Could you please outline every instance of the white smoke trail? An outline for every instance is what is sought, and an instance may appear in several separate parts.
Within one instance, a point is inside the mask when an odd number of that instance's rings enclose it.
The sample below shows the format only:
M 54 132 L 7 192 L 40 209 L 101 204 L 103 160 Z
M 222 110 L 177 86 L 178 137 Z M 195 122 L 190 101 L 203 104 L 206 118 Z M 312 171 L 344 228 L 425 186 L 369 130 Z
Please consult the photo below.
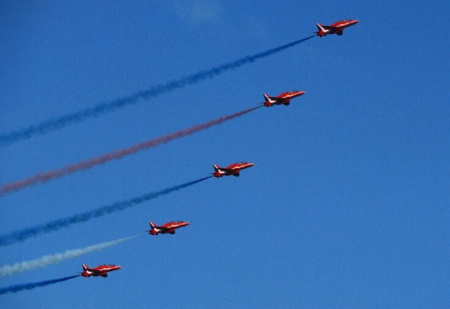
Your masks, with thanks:
M 36 268 L 41 268 L 50 265 L 59 263 L 65 260 L 74 258 L 96 251 L 101 251 L 105 249 L 110 247 L 115 246 L 121 243 L 135 238 L 141 235 L 137 235 L 131 237 L 123 238 L 90 246 L 85 248 L 78 249 L 72 250 L 68 250 L 62 253 L 58 253 L 51 255 L 47 255 L 37 259 L 29 261 L 22 262 L 11 265 L 6 265 L 0 268 L 0 277 L 11 275 L 22 272 L 32 270 Z

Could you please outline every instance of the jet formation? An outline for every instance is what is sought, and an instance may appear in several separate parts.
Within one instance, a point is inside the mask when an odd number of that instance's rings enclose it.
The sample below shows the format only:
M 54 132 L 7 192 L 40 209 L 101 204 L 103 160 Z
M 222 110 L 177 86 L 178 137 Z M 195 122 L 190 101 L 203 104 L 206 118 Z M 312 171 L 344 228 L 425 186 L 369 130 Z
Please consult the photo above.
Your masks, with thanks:
M 319 31 L 315 32 L 317 36 L 322 37 L 331 34 L 336 34 L 341 37 L 345 28 L 356 24 L 360 21 L 348 19 L 336 22 L 330 26 L 328 26 L 318 23 L 316 24 Z M 282 105 L 289 106 L 291 99 L 305 94 L 307 92 L 303 91 L 294 90 L 282 93 L 274 98 L 268 94 L 264 94 L 265 102 L 260 103 L 267 107 L 271 107 L 275 105 Z M 240 171 L 248 168 L 254 166 L 254 163 L 244 162 L 234 163 L 224 168 L 216 164 L 213 165 L 215 172 L 212 173 L 214 177 L 219 178 L 223 176 L 240 176 Z M 176 229 L 189 225 L 189 222 L 179 221 L 172 221 L 160 226 L 157 225 L 153 222 L 149 222 L 151 228 L 148 231 L 150 235 L 167 234 L 175 234 Z M 83 272 L 80 274 L 84 277 L 97 276 L 107 277 L 109 272 L 121 269 L 121 266 L 111 265 L 101 265 L 95 268 L 90 268 L 85 264 L 83 264 Z

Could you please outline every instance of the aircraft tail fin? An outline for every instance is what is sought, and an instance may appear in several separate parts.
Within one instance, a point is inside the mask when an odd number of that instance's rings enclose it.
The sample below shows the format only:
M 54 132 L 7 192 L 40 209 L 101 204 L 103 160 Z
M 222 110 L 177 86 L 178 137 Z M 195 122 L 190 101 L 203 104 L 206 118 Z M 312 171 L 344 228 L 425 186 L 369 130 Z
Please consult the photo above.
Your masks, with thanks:
M 265 94 L 263 95 L 266 101 L 272 103 L 275 101 L 267 94 Z
M 220 166 L 219 166 L 216 164 L 213 165 L 215 172 L 219 172 L 220 170 Z
M 155 229 L 155 228 L 157 225 L 153 222 L 149 222 L 149 223 L 151 230 Z
M 322 24 L 318 23 L 316 25 L 319 31 L 327 32 L 326 31 L 326 29 L 324 28 Z
M 83 270 L 85 271 L 89 270 L 89 266 L 86 264 L 82 264 Z

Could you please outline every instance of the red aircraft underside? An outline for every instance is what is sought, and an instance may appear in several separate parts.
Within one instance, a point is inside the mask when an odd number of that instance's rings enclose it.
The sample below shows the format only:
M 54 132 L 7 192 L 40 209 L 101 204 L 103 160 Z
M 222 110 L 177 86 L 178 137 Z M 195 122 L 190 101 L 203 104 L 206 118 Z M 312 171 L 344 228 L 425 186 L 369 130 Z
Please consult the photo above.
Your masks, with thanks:
M 290 104 L 290 100 L 294 98 L 305 94 L 307 92 L 303 91 L 288 91 L 290 92 L 285 92 L 275 97 L 272 97 L 267 94 L 263 94 L 266 101 L 263 103 L 266 107 L 270 107 L 274 105 L 282 105 L 280 104 L 286 105 L 286 106 Z
M 175 234 L 175 230 L 179 228 L 184 227 L 190 224 L 189 222 L 179 221 L 172 221 L 174 222 L 169 222 L 161 226 L 156 225 L 154 222 L 149 222 L 150 226 L 149 234 L 153 235 L 164 234 L 168 233 L 171 234 Z
M 242 162 L 240 163 L 235 163 L 225 168 L 220 167 L 216 164 L 213 165 L 215 170 L 215 173 L 213 173 L 213 176 L 218 178 L 224 176 L 228 176 L 232 175 L 238 177 L 236 176 L 240 176 L 240 171 L 247 168 L 254 166 L 254 163 Z
M 85 264 L 83 264 L 83 269 L 84 271 L 80 274 L 84 277 L 97 276 L 101 276 L 106 278 L 108 276 L 107 272 L 118 270 L 122 268 L 123 267 L 110 264 L 112 265 L 101 265 L 97 267 L 93 268 L 89 268 L 89 266 Z
M 318 23 L 317 27 L 319 31 L 316 32 L 319 37 L 322 37 L 327 35 L 328 34 L 336 34 L 340 36 L 343 35 L 343 32 L 345 28 L 356 24 L 360 21 L 359 20 L 355 20 L 347 19 L 349 20 L 345 20 L 339 21 L 330 26 L 326 26 Z

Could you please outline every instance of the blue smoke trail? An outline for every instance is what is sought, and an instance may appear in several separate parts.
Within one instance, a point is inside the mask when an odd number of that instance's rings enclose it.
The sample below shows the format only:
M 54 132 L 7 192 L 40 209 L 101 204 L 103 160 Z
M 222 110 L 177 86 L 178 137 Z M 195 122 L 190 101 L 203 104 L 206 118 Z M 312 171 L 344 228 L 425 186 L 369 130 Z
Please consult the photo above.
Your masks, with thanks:
M 96 117 L 122 108 L 136 103 L 141 99 L 147 99 L 182 88 L 219 75 L 227 71 L 235 69 L 247 64 L 252 63 L 257 60 L 274 54 L 295 46 L 316 36 L 315 35 L 286 44 L 254 55 L 245 57 L 238 60 L 205 70 L 199 72 L 188 76 L 159 85 L 149 89 L 138 92 L 132 95 L 109 102 L 101 103 L 93 107 L 89 108 L 57 118 L 48 120 L 21 130 L 14 131 L 0 135 L 0 147 L 12 144 L 21 140 L 30 138 L 36 135 L 43 134 L 80 122 L 88 118 Z
M 20 292 L 20 291 L 33 289 L 37 287 L 41 287 L 69 280 L 80 276 L 81 275 L 76 275 L 74 276 L 66 277 L 58 279 L 54 279 L 45 281 L 30 283 L 28 283 L 20 285 L 16 285 L 0 289 L 0 294 L 13 293 Z
M 203 181 L 212 177 L 211 175 L 203 178 L 156 192 L 147 194 L 136 198 L 119 202 L 93 210 L 69 217 L 49 222 L 45 224 L 21 230 L 0 236 L 0 246 L 4 246 L 23 241 L 29 238 L 45 233 L 55 231 L 73 224 L 84 222 L 106 215 L 132 207 L 142 203 L 179 190 L 193 185 Z
M 104 164 L 113 160 L 118 160 L 127 156 L 143 150 L 159 146 L 173 140 L 181 138 L 223 123 L 246 114 L 263 106 L 261 104 L 260 106 L 245 110 L 201 124 L 160 137 L 139 143 L 127 148 L 117 150 L 101 156 L 96 156 L 89 160 L 82 161 L 59 169 L 43 173 L 39 173 L 34 176 L 15 182 L 10 183 L 0 186 L 0 196 L 7 193 L 19 190 L 26 187 L 40 183 L 45 184 L 54 179 L 69 175 L 76 172 L 86 170 L 101 164 Z

